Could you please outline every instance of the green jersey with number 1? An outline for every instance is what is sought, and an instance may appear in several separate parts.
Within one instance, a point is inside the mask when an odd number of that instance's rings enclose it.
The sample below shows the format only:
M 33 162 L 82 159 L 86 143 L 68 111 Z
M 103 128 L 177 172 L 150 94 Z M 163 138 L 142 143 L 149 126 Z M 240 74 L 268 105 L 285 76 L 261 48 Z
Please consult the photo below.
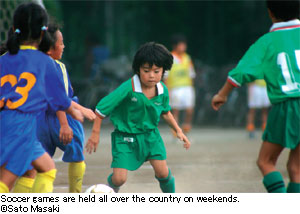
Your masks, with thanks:
M 265 79 L 269 98 L 272 104 L 284 101 L 290 98 L 296 97 L 300 97 L 300 21 L 297 19 L 286 22 L 274 23 L 271 30 L 252 45 L 240 61 L 235 69 L 229 72 L 228 81 L 235 86 L 240 86 L 245 83 L 251 82 L 257 79 Z

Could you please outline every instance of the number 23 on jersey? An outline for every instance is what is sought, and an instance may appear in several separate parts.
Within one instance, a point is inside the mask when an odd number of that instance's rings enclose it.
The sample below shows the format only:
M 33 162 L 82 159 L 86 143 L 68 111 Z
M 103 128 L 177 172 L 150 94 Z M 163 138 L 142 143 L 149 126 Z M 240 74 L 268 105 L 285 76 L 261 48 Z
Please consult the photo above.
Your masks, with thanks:
M 16 87 L 15 92 L 21 95 L 22 97 L 16 101 L 13 102 L 9 99 L 7 100 L 6 105 L 9 109 L 15 109 L 23 105 L 26 101 L 28 97 L 28 94 L 35 84 L 36 82 L 36 78 L 33 74 L 26 72 L 22 72 L 18 80 L 16 76 L 12 74 L 8 74 L 2 77 L 1 78 L 0 83 L 1 81 L 1 87 L 6 83 L 8 83 L 13 87 L 19 82 L 23 79 L 24 79 L 28 82 L 27 83 L 26 85 L 21 87 L 21 86 Z M 1 109 L 4 105 L 4 97 L 1 101 L 0 99 L 0 107 Z

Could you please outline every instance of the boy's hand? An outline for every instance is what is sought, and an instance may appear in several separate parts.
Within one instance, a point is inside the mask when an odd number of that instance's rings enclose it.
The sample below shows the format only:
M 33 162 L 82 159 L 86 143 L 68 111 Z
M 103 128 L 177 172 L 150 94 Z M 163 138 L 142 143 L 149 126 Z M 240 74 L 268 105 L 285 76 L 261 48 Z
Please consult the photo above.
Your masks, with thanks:
M 72 141 L 73 137 L 73 132 L 69 125 L 62 125 L 60 129 L 59 138 L 60 142 L 63 142 L 64 145 L 66 145 L 70 143 Z
M 217 111 L 218 111 L 221 106 L 225 103 L 226 103 L 227 99 L 227 97 L 219 95 L 220 94 L 216 94 L 212 99 L 212 100 L 211 104 L 213 109 Z
M 181 130 L 176 132 L 177 136 L 177 138 L 184 142 L 184 148 L 189 149 L 191 144 L 189 140 L 188 139 Z
M 87 152 L 90 154 L 93 152 L 96 152 L 99 142 L 99 134 L 98 134 L 94 132 L 93 131 L 85 147 Z
M 82 111 L 83 114 L 85 118 L 86 118 L 91 121 L 94 121 L 96 117 L 96 115 L 92 110 L 87 108 L 83 108 Z

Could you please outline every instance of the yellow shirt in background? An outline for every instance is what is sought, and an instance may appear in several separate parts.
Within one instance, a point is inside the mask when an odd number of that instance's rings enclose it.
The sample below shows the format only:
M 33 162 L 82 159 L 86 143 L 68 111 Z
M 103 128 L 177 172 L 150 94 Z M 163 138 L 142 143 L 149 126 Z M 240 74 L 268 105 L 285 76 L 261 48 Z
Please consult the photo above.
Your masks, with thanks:
M 259 86 L 264 87 L 262 86 L 266 86 L 266 83 L 264 79 L 257 79 L 259 80 L 255 80 L 254 83 Z
M 180 87 L 189 86 L 193 86 L 193 82 L 192 81 L 194 77 L 195 79 L 195 73 L 193 65 L 191 59 L 189 55 L 185 53 L 181 56 L 175 55 L 177 54 L 172 53 L 172 54 L 174 58 L 174 62 L 172 68 L 168 73 L 166 78 L 166 82 L 169 89 Z

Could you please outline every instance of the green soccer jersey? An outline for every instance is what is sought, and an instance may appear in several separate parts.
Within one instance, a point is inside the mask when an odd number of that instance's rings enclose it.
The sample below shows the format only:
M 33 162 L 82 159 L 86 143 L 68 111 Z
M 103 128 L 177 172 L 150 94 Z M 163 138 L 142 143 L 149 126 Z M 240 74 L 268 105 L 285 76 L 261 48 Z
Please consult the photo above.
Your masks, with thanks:
M 158 95 L 151 99 L 149 99 L 143 94 L 140 80 L 138 75 L 134 75 L 133 77 L 122 84 L 115 90 L 111 93 L 105 97 L 97 104 L 96 109 L 96 113 L 103 118 L 110 115 L 111 120 L 116 129 L 122 132 L 131 133 L 144 133 L 151 130 L 157 128 L 160 118 L 161 113 L 166 113 L 171 110 L 169 103 L 168 88 L 161 82 L 156 84 Z
M 269 33 L 266 34 L 256 41 L 249 49 L 240 61 L 235 69 L 229 72 L 228 81 L 235 86 L 240 86 L 246 83 L 251 82 L 257 79 L 266 79 L 268 95 L 272 104 L 281 102 L 293 97 L 300 97 L 300 21 L 298 19 L 286 22 L 274 23 Z

